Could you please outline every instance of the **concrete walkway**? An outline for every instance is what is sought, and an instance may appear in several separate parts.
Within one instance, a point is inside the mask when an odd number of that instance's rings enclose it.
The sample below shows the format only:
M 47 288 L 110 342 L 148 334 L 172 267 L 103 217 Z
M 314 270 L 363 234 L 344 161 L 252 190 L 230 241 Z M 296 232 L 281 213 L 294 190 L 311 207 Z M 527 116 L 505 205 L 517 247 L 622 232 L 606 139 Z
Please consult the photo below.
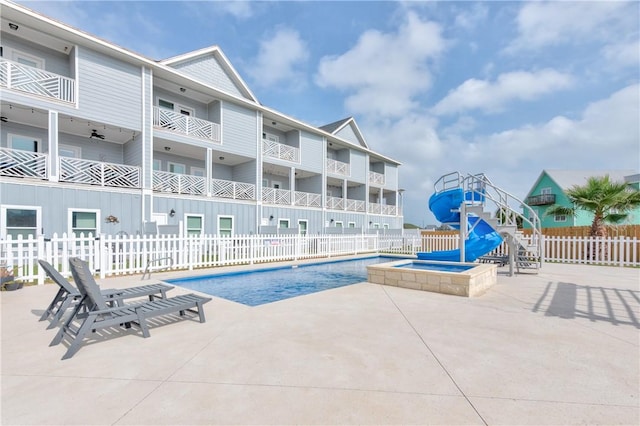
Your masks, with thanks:
M 65 346 L 47 346 L 56 333 L 37 320 L 58 289 L 52 284 L 1 293 L 1 424 L 103 424 L 126 425 L 176 424 L 640 424 L 639 387 L 640 273 L 639 269 L 547 264 L 538 275 L 499 276 L 497 285 L 481 297 L 471 299 L 363 283 L 251 308 L 215 297 L 205 308 L 207 323 L 185 320 L 154 322 L 149 339 L 143 339 L 137 329 L 112 333 L 96 333 L 96 340 L 88 341 L 72 359 L 61 361 Z M 140 276 L 102 280 L 102 288 L 140 285 Z

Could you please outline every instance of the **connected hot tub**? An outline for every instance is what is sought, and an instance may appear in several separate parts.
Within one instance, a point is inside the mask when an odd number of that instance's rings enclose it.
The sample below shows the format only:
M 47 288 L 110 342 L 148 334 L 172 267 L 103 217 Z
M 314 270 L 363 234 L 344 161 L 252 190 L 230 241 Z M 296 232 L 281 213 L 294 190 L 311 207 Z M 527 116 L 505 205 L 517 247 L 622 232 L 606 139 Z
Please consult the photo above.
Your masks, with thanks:
M 469 297 L 479 296 L 484 293 L 497 282 L 497 266 L 493 264 L 485 264 L 418 260 L 412 259 L 404 259 L 396 261 L 367 266 L 368 282 L 425 291 Z

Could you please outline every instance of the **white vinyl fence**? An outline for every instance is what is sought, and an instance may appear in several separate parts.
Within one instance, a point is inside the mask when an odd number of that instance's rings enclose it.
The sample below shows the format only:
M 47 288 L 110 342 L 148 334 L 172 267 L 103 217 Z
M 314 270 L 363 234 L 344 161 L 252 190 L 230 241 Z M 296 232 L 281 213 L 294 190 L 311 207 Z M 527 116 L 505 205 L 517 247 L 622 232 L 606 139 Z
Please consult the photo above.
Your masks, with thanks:
M 170 269 L 179 270 L 315 258 L 368 253 L 384 253 L 412 255 L 422 251 L 452 250 L 458 247 L 459 239 L 457 235 L 339 235 L 302 236 L 298 235 L 187 236 L 101 236 L 95 239 L 92 235 L 79 237 L 55 234 L 52 238 L 23 238 L 0 240 L 0 266 L 7 265 L 18 279 L 43 284 L 46 276 L 37 264 L 37 259 L 44 259 L 61 271 L 64 276 L 69 276 L 68 257 L 79 257 L 89 262 L 90 268 L 102 277 L 129 274 L 142 274 L 147 270 Z M 617 237 L 602 239 L 578 237 L 544 237 L 544 262 L 578 263 L 620 266 L 640 266 L 640 242 L 637 238 Z M 504 243 L 490 254 L 505 254 L 509 251 Z

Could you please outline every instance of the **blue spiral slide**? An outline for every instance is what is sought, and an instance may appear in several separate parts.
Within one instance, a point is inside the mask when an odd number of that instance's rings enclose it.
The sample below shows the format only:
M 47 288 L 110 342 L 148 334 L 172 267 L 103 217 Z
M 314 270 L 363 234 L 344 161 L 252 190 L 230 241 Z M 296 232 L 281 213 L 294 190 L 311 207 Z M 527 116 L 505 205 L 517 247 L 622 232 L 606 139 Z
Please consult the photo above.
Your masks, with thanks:
M 468 216 L 467 220 L 468 224 L 469 232 L 468 238 L 465 242 L 465 262 L 472 262 L 496 248 L 502 243 L 503 239 L 495 229 L 481 218 L 477 216 Z M 459 230 L 460 217 L 459 208 L 461 204 L 475 194 L 467 193 L 466 196 L 461 188 L 457 188 L 433 194 L 429 200 L 429 207 L 438 221 L 448 224 Z M 418 259 L 425 260 L 448 261 L 460 261 L 460 249 L 446 251 L 424 252 L 417 253 Z

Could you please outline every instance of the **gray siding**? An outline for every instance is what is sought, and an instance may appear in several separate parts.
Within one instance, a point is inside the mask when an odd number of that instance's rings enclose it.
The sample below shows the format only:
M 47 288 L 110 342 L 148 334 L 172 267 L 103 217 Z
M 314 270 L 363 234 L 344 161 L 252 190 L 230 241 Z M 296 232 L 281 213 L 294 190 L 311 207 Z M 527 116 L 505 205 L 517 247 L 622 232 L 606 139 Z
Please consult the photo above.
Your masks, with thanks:
M 384 188 L 394 190 L 396 190 L 398 186 L 398 169 L 396 165 L 385 163 L 385 172 L 384 170 L 385 178 L 385 183 Z
M 277 226 L 279 219 L 289 219 L 289 224 L 290 228 L 298 228 L 298 219 L 308 220 L 308 234 L 311 235 L 320 233 L 323 229 L 322 216 L 322 210 L 308 210 L 271 206 L 263 206 L 262 219 L 266 219 L 269 223 L 270 226 Z M 269 216 L 275 217 L 272 221 L 268 221 Z
M 16 37 L 6 32 L 2 32 L 1 36 L 3 51 L 3 57 L 9 60 L 13 60 L 11 53 L 14 49 L 26 54 L 40 58 L 44 60 L 44 70 L 67 77 L 73 78 L 72 69 L 72 58 L 64 54 L 47 48 L 47 47 L 30 42 Z
M 152 101 L 154 106 L 158 106 L 158 99 L 161 99 L 193 109 L 195 112 L 194 117 L 209 121 L 208 105 L 194 100 L 188 97 L 178 95 L 174 93 L 168 92 L 162 89 L 154 87 L 153 92 L 153 97 Z
M 183 73 L 192 77 L 197 80 L 214 87 L 222 91 L 238 96 L 244 96 L 239 88 L 228 75 L 213 53 L 209 55 L 193 58 L 182 62 L 171 65 L 174 68 L 179 70 Z
M 48 130 L 9 122 L 7 123 L 3 123 L 0 127 L 0 146 L 4 147 L 8 147 L 8 135 L 10 134 L 33 137 L 40 140 L 40 145 L 37 150 L 42 153 L 48 152 Z
M 245 163 L 239 164 L 232 168 L 232 180 L 234 181 L 255 184 L 256 182 L 256 168 L 255 161 L 250 161 Z
M 362 146 L 360 142 L 351 125 L 349 125 L 344 128 L 335 134 L 337 136 L 358 146 Z
M 91 139 L 74 135 L 64 134 L 60 134 L 58 141 L 59 145 L 65 145 L 77 147 L 81 148 L 81 158 L 88 160 L 122 164 L 124 163 L 123 152 L 123 146 L 119 144 L 106 142 L 102 140 L 95 139 Z
M 123 156 L 124 164 L 132 165 L 137 166 L 142 166 L 142 160 L 143 148 L 141 138 L 138 137 L 134 140 L 128 142 L 123 145 Z
M 296 179 L 296 190 L 298 191 L 321 194 L 322 190 L 322 175 L 317 175 L 306 178 Z
M 368 178 L 367 173 L 367 160 L 368 162 L 367 154 L 359 151 L 351 150 L 350 161 L 350 168 L 351 172 L 350 176 L 350 180 L 361 182 L 367 182 Z
M 79 68 L 78 92 L 79 106 L 79 112 L 85 118 L 118 126 L 139 130 L 142 126 L 141 119 L 142 114 L 141 101 L 142 97 L 141 78 L 141 68 L 117 60 L 82 47 L 78 52 Z
M 229 215 L 234 217 L 234 229 L 236 234 L 243 234 L 256 233 L 256 206 L 251 204 L 234 203 L 227 201 L 217 201 L 188 198 L 165 197 L 160 195 L 154 196 L 154 212 L 162 213 L 166 213 L 173 209 L 176 211 L 176 216 L 168 218 L 168 225 L 178 225 L 181 221 L 184 222 L 185 214 L 200 214 L 204 215 L 204 230 L 205 234 L 217 234 L 218 230 L 217 215 Z
M 347 198 L 349 199 L 360 200 L 366 200 L 367 198 L 366 186 L 364 185 L 358 185 L 360 186 L 352 187 L 348 187 L 347 190 Z
M 113 235 L 123 230 L 132 236 L 141 231 L 141 195 L 128 192 L 98 191 L 93 186 L 86 189 L 68 188 L 57 185 L 2 183 L 2 191 L 0 191 L 0 204 L 38 206 L 42 206 L 42 233 L 47 237 L 51 237 L 55 232 L 59 235 L 68 232 L 68 209 L 96 209 L 100 211 L 98 219 L 101 233 Z M 112 215 L 118 217 L 119 223 L 109 224 L 104 222 L 105 216 Z
M 263 173 L 262 179 L 267 179 L 269 180 L 269 187 L 273 187 L 272 182 L 275 181 L 280 182 L 280 188 L 278 189 L 290 189 L 289 181 L 289 177 L 285 176 L 269 174 L 267 173 Z M 261 180 L 259 184 L 262 185 L 262 180 Z
M 218 179 L 226 180 L 230 181 L 233 180 L 233 174 L 231 166 L 215 163 L 213 165 L 213 178 Z
M 221 150 L 246 156 L 255 158 L 256 152 L 256 144 L 258 140 L 257 129 L 257 119 L 256 112 L 231 103 L 226 102 L 222 104 L 223 109 L 222 142 Z
M 318 173 L 322 173 L 326 156 L 324 150 L 323 137 L 305 132 L 301 132 L 300 143 L 301 168 Z
M 160 151 L 154 151 L 154 159 L 160 160 L 161 164 L 161 171 L 168 171 L 169 169 L 168 163 L 171 162 L 171 163 L 182 164 L 186 166 L 185 174 L 192 174 L 191 167 L 205 169 L 205 161 L 174 155 L 164 153 Z M 213 169 L 216 170 L 218 166 L 216 164 Z

